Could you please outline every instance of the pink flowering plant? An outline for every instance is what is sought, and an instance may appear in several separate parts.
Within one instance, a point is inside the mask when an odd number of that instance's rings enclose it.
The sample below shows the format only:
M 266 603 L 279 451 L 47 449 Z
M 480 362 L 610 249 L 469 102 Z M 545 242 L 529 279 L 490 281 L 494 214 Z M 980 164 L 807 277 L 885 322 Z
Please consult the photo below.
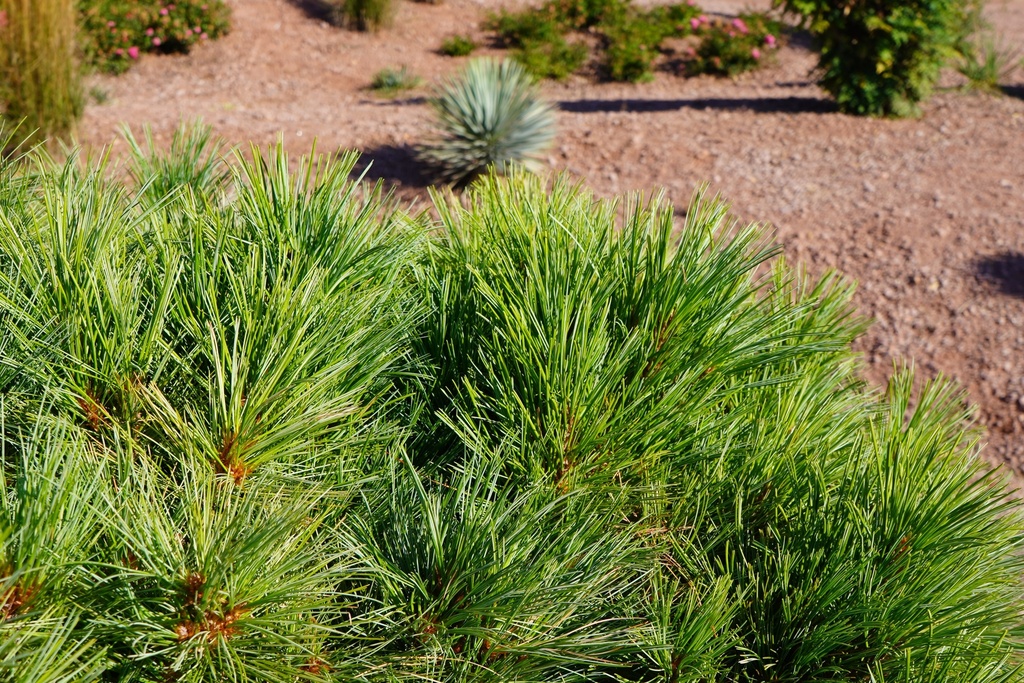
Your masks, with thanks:
M 707 74 L 732 77 L 744 72 L 758 68 L 771 58 L 781 43 L 781 24 L 761 13 L 742 14 L 734 19 L 711 18 L 704 14 L 691 20 L 691 26 L 695 35 L 699 36 L 699 43 L 691 52 L 685 64 L 686 71 L 692 75 Z
M 145 52 L 187 52 L 194 44 L 223 35 L 229 30 L 230 11 L 222 0 L 81 0 L 80 5 L 83 52 L 87 63 L 100 70 L 115 73 L 122 73 Z

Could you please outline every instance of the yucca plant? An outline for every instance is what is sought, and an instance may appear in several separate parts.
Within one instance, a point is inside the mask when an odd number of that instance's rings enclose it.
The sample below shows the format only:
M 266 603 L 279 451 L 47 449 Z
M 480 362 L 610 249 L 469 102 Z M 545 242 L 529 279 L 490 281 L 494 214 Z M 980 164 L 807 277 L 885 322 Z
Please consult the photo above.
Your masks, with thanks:
M 816 282 L 778 260 L 761 227 L 736 227 L 722 202 L 698 194 L 681 221 L 660 201 L 600 202 L 579 185 L 521 174 L 480 179 L 464 195 L 435 194 L 435 218 L 407 216 L 374 187 L 351 180 L 356 157 L 289 159 L 280 146 L 210 162 L 218 143 L 195 128 L 179 134 L 170 154 L 135 143 L 127 174 L 100 161 L 56 163 L 42 151 L 0 166 L 0 171 L 0 553 L 0 680 L 21 683 L 139 682 L 630 681 L 867 681 L 1005 683 L 1021 681 L 1021 515 L 997 480 L 980 465 L 967 411 L 958 392 L 940 381 L 914 393 L 911 374 L 898 372 L 885 394 L 864 387 L 850 343 L 864 326 L 848 307 L 852 288 L 833 275 Z
M 463 186 L 493 166 L 501 174 L 518 165 L 532 170 L 539 167 L 541 155 L 551 144 L 555 135 L 555 120 L 553 107 L 541 98 L 532 79 L 517 62 L 483 58 L 470 62 L 458 76 L 445 82 L 429 101 L 436 115 L 435 138 L 420 148 L 420 157 L 442 181 Z

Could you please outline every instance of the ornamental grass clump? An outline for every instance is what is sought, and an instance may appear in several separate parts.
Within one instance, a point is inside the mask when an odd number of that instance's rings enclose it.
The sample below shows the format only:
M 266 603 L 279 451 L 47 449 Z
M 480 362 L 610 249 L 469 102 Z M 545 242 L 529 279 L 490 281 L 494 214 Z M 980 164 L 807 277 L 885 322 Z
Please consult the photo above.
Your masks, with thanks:
M 419 156 L 443 182 L 462 186 L 492 167 L 501 174 L 518 165 L 531 170 L 539 167 L 541 154 L 552 144 L 555 133 L 555 119 L 553 107 L 542 99 L 532 78 L 520 65 L 513 61 L 500 62 L 486 58 L 471 61 L 458 76 L 445 82 L 429 101 L 436 115 L 436 138 L 420 148 Z
M 0 165 L 0 442 L 0 680 L 22 683 L 386 681 L 872 681 L 1006 683 L 1021 680 L 1022 515 L 993 474 L 984 470 L 961 394 L 940 380 L 914 392 L 911 373 L 899 370 L 884 393 L 865 388 L 851 344 L 865 324 L 850 310 L 851 287 L 833 275 L 815 281 L 781 261 L 761 226 L 735 226 L 721 202 L 698 193 L 681 220 L 661 201 L 604 202 L 562 178 L 485 176 L 459 196 L 435 193 L 435 211 L 409 216 L 374 187 L 352 179 L 356 155 L 290 161 L 279 146 L 222 159 L 206 128 L 193 125 L 167 153 L 133 141 L 128 169 L 36 154 Z
M 74 0 L 0 0 L 0 125 L 18 134 L 9 141 L 12 145 L 37 143 L 57 139 L 66 139 L 72 132 L 84 105 L 81 75 L 76 56 L 77 11 Z M 8 148 L 0 148 L 0 155 L 7 152 Z

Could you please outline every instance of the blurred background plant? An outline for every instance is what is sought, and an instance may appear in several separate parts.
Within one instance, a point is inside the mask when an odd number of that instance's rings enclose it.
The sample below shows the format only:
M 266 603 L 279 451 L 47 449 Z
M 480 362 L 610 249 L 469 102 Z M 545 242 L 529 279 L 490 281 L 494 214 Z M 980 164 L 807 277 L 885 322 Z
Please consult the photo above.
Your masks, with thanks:
M 223 0 L 79 0 L 81 19 L 81 49 L 87 64 L 101 71 L 120 73 L 128 69 L 140 54 L 147 52 L 186 52 L 197 43 L 222 36 L 228 32 L 230 25 L 230 10 Z
M 335 15 L 340 23 L 354 30 L 374 32 L 390 26 L 393 20 L 395 9 L 395 0 L 327 0 L 332 6 Z
M 1024 56 L 1022 50 L 1006 44 L 1000 37 L 994 27 L 982 15 L 983 4 L 979 2 L 971 8 L 968 22 L 958 45 L 959 54 L 954 63 L 958 71 L 966 79 L 965 88 L 992 93 L 1002 93 L 1001 85 L 1009 81 L 1017 70 L 1024 67 Z
M 776 0 L 776 5 L 799 16 L 814 38 L 820 51 L 818 66 L 820 85 L 834 97 L 841 111 L 852 114 L 875 116 L 913 116 L 919 113 L 919 103 L 928 97 L 943 67 L 957 56 L 965 27 L 969 26 L 973 0 L 881 0 L 869 3 L 847 3 L 830 0 Z
M 670 38 L 684 39 L 696 35 L 683 59 L 689 74 L 707 73 L 730 76 L 762 66 L 781 40 L 782 25 L 765 13 L 747 13 L 732 21 L 708 18 L 696 4 L 688 3 L 640 7 L 627 0 L 550 0 L 540 7 L 515 12 L 503 11 L 491 15 L 484 23 L 485 28 L 495 33 L 499 44 L 512 50 L 512 56 L 537 78 L 564 79 L 587 65 L 593 41 L 586 38 L 589 33 L 597 36 L 595 51 L 599 74 L 608 80 L 638 82 L 651 80 L 666 40 Z
M 468 56 L 477 48 L 477 44 L 471 37 L 464 35 L 454 35 L 444 40 L 439 50 L 441 54 L 452 57 Z
M 695 25 L 700 40 L 692 55 L 685 63 L 685 70 L 692 75 L 705 74 L 730 77 L 757 68 L 773 57 L 776 49 L 781 45 L 782 24 L 760 13 L 747 13 L 730 20 L 717 18 L 712 20 L 703 15 L 697 18 Z
M 419 156 L 443 182 L 459 185 L 468 183 L 492 166 L 501 174 L 517 166 L 533 169 L 539 167 L 541 154 L 552 144 L 555 134 L 554 108 L 541 98 L 533 78 L 521 65 L 512 60 L 498 61 L 488 58 L 474 59 L 456 76 L 444 82 L 429 102 L 435 113 L 435 139 L 420 147 Z
M 0 116 L 6 129 L 17 127 L 17 137 L 8 144 L 34 143 L 54 139 L 68 139 L 85 104 L 80 68 L 76 58 L 77 16 L 75 0 L 0 0 Z
M 405 65 L 399 68 L 388 67 L 380 70 L 374 75 L 370 86 L 373 91 L 386 96 L 392 96 L 406 90 L 414 88 L 420 84 L 421 79 L 410 71 Z

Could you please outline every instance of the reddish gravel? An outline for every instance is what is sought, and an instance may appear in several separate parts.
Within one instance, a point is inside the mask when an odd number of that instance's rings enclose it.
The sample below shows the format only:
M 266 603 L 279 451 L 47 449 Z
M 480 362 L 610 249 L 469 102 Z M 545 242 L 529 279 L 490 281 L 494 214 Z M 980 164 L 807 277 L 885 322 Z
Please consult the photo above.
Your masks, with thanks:
M 545 86 L 548 96 L 561 104 L 560 137 L 550 159 L 552 166 L 579 176 L 603 195 L 661 187 L 677 205 L 685 205 L 696 185 L 705 182 L 732 202 L 739 219 L 772 223 L 789 257 L 816 274 L 833 267 L 861 282 L 855 303 L 877 321 L 860 344 L 871 381 L 883 382 L 898 359 L 913 362 L 925 377 L 942 373 L 960 381 L 980 407 L 980 419 L 988 429 L 986 457 L 1022 473 L 1024 463 L 1024 72 L 1017 72 L 1005 98 L 943 90 L 926 107 L 921 119 L 899 121 L 860 119 L 838 114 L 807 76 L 815 57 L 795 39 L 767 69 L 732 80 L 684 79 L 665 71 L 645 85 L 596 84 L 585 78 Z M 289 149 L 304 153 L 316 136 L 321 150 L 361 148 L 374 163 L 369 175 L 384 178 L 405 198 L 424 194 L 408 148 L 427 134 L 430 115 L 422 100 L 430 84 L 462 63 L 434 53 L 444 38 L 456 32 L 485 37 L 477 27 L 486 10 L 499 4 L 477 0 L 449 0 L 439 5 L 402 2 L 394 28 L 374 36 L 333 28 L 304 9 L 300 0 L 234 0 L 233 34 L 182 57 L 144 57 L 136 68 L 120 78 L 97 78 L 93 85 L 109 94 L 106 104 L 89 106 L 80 128 L 80 140 L 90 146 L 115 143 L 120 123 L 150 124 L 163 142 L 181 118 L 201 117 L 231 142 L 271 143 L 282 133 Z M 377 69 L 407 64 L 425 84 L 402 99 L 382 100 L 364 90 Z M 1024 46 L 1024 0 L 992 0 L 988 12 L 1007 44 Z M 706 0 L 705 8 L 725 14 L 768 3 Z

